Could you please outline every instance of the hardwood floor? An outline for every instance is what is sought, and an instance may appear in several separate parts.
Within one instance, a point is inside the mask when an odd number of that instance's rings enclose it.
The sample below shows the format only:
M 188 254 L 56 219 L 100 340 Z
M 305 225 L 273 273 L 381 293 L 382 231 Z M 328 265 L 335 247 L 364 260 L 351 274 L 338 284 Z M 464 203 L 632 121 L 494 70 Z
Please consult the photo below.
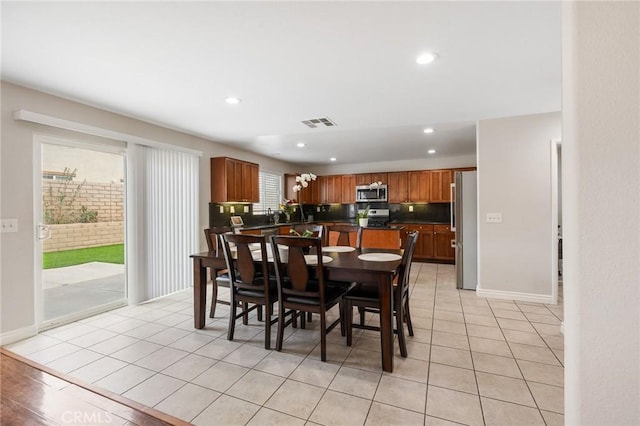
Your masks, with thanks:
M 188 423 L 115 394 L 103 391 L 98 392 L 87 385 L 73 383 L 73 379 L 48 369 L 2 348 L 0 362 L 0 424 L 5 425 L 98 425 L 102 424 L 115 425 L 142 425 L 146 426 L 165 425 L 188 425 Z

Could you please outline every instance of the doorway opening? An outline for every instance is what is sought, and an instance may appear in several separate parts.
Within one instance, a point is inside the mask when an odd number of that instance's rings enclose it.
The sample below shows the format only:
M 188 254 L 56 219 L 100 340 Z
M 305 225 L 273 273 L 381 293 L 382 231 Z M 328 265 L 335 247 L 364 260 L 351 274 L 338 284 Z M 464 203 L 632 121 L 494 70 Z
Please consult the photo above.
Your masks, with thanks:
M 38 244 L 40 272 L 40 328 L 45 328 L 92 315 L 127 304 L 127 279 L 125 259 L 125 157 L 121 149 L 78 143 L 66 143 L 46 138 L 39 143 L 41 161 L 39 167 L 40 198 Z

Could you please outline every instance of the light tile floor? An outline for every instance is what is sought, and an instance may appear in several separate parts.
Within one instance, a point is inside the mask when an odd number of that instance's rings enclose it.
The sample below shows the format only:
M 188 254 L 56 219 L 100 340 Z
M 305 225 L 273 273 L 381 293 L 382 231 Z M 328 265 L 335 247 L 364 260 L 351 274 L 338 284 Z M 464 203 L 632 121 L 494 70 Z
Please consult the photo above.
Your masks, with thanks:
M 355 330 L 353 348 L 348 347 L 337 329 L 328 335 L 327 363 L 320 362 L 318 320 L 313 321 L 306 330 L 288 328 L 282 352 L 263 349 L 263 326 L 252 317 L 248 327 L 238 323 L 234 341 L 227 341 L 228 308 L 218 304 L 216 319 L 209 319 L 204 330 L 193 330 L 192 292 L 186 291 L 134 307 L 127 307 L 57 328 L 9 346 L 10 350 L 80 379 L 199 425 L 223 424 L 340 425 L 444 425 L 448 424 L 491 425 L 563 425 L 563 337 L 559 329 L 563 316 L 562 299 L 557 306 L 479 298 L 475 292 L 455 290 L 454 266 L 413 263 L 411 305 L 415 336 L 408 338 L 408 359 L 400 358 L 396 345 L 395 369 L 392 375 L 381 371 L 378 332 Z M 372 314 L 367 320 L 374 324 L 378 319 Z

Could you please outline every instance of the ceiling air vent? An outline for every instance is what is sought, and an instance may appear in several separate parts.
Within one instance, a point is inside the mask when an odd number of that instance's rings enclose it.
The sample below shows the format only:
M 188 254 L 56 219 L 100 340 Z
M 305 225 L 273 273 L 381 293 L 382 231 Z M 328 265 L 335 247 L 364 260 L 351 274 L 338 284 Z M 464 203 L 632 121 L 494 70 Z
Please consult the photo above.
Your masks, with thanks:
M 330 118 L 326 117 L 322 117 L 324 118 L 319 118 L 307 120 L 302 121 L 303 124 L 310 128 L 327 127 L 332 127 L 336 126 L 335 122 L 333 122 Z

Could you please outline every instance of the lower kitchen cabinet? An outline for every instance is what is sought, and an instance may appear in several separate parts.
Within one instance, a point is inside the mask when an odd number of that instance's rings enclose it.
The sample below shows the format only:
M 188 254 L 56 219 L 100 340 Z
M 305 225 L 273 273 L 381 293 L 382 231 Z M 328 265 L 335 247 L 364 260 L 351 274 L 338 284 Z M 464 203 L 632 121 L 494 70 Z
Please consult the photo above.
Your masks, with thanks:
M 455 257 L 454 249 L 451 246 L 451 240 L 455 239 L 455 234 L 451 232 L 449 225 L 431 224 L 406 224 L 402 236 L 402 247 L 404 248 L 407 234 L 412 231 L 418 231 L 419 235 L 414 254 L 414 260 L 430 260 L 453 261 Z
M 449 225 L 434 225 L 434 259 L 443 260 L 454 260 L 455 256 L 455 249 L 452 242 L 455 241 L 455 233 L 452 232 Z

